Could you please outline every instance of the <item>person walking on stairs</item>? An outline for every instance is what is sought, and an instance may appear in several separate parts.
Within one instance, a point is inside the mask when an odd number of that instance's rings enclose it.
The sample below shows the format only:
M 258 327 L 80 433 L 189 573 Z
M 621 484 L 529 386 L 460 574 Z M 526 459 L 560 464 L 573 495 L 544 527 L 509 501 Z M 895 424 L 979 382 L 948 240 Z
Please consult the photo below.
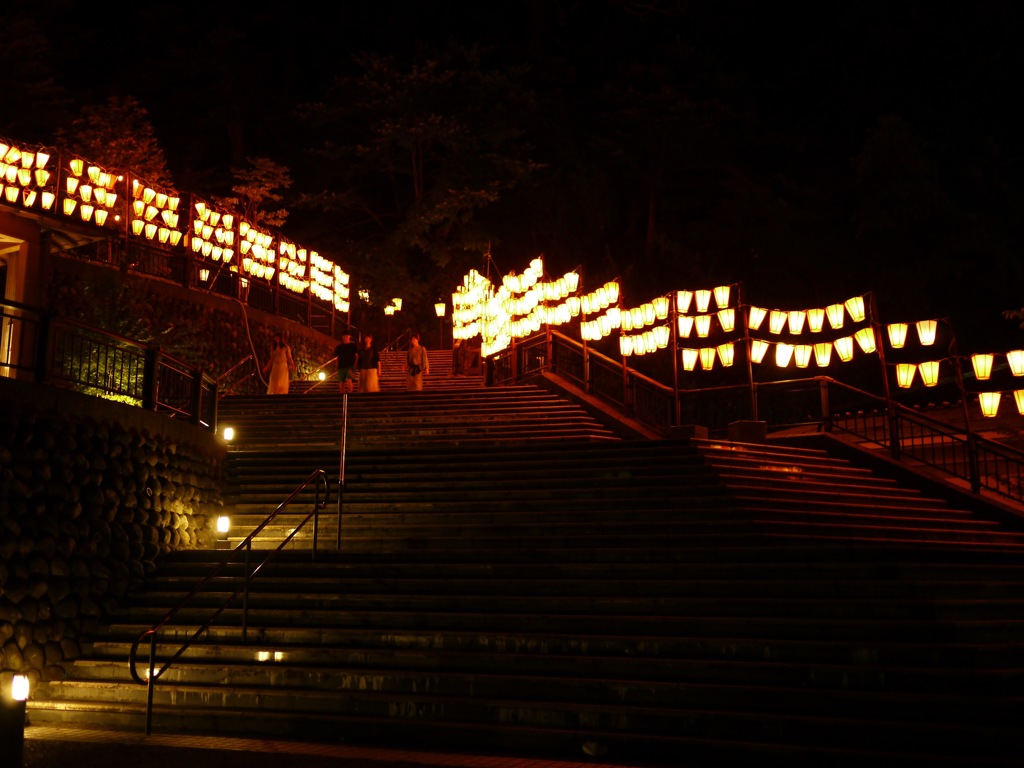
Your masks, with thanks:
M 342 334 L 342 339 L 335 349 L 339 392 L 352 393 L 357 375 L 356 364 L 358 349 L 356 343 L 352 341 L 350 332 L 346 329 Z
M 380 392 L 379 381 L 381 373 L 381 358 L 374 346 L 372 335 L 367 334 L 362 337 L 362 343 L 357 353 L 358 385 L 359 392 Z
M 263 369 L 265 375 L 269 372 L 269 383 L 267 394 L 288 394 L 291 374 L 296 370 L 290 347 L 284 340 L 283 335 L 277 335 L 274 339 L 270 357 Z
M 405 370 L 406 374 L 406 390 L 411 391 L 421 391 L 423 387 L 423 377 L 429 373 L 429 360 L 427 351 L 420 343 L 420 337 L 419 333 L 413 333 L 410 338 L 410 345 L 407 351 Z

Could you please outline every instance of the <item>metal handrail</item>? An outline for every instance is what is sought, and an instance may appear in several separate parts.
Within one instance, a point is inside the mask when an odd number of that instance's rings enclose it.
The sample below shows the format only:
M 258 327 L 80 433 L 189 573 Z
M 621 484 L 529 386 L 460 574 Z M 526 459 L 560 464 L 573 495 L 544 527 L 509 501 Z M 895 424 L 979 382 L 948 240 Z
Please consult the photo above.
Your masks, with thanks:
M 319 512 L 329 504 L 330 491 L 326 472 L 319 468 L 301 484 L 243 541 L 236 546 L 200 583 L 161 619 L 149 629 L 141 633 L 132 644 L 128 657 L 130 675 L 135 682 L 147 686 L 146 735 L 151 733 L 154 686 L 157 679 L 164 674 L 173 663 L 178 660 L 199 636 L 206 632 L 214 622 L 241 593 L 243 599 L 242 620 L 242 642 L 247 640 L 249 585 L 265 565 L 272 561 L 277 555 L 312 518 L 313 522 L 313 537 L 312 558 L 316 560 L 319 519 Z M 242 588 L 234 591 L 193 634 L 182 643 L 176 652 L 167 659 L 160 668 L 156 670 L 156 652 L 158 633 L 196 596 L 231 563 L 239 552 L 244 552 L 245 577 Z M 260 533 L 304 490 L 315 482 L 316 494 L 313 509 L 289 534 L 276 549 L 270 551 L 259 564 L 249 570 L 253 539 Z M 148 638 L 150 649 L 146 678 L 140 675 L 137 668 L 138 647 Z M 321 501 L 321 488 L 324 494 Z
M 225 379 L 243 366 L 254 359 L 252 354 L 248 354 L 241 359 L 241 360 L 219 375 L 216 380 L 218 387 L 221 386 Z

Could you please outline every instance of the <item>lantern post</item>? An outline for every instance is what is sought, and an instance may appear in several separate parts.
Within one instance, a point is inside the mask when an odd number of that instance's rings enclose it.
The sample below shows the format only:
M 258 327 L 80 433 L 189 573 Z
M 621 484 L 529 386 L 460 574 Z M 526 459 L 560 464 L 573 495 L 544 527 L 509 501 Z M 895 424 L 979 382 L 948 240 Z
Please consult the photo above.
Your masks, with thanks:
M 446 310 L 446 305 L 444 301 L 439 301 L 434 305 L 436 316 L 438 317 L 439 327 L 439 338 L 438 349 L 443 349 L 443 321 Z

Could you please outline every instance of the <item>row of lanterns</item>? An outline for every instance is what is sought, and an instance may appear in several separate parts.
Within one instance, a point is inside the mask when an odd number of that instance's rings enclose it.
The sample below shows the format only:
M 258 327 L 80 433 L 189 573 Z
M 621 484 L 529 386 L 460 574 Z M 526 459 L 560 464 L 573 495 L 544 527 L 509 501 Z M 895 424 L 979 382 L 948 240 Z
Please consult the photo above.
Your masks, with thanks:
M 338 266 L 316 254 L 315 271 L 306 272 L 305 251 L 283 241 L 280 246 L 287 249 L 289 267 L 294 259 L 303 266 L 299 272 L 293 267 L 284 271 L 275 265 L 274 235 L 197 199 L 186 217 L 181 216 L 179 195 L 130 174 L 128 204 L 117 206 L 125 178 L 75 155 L 59 169 L 59 177 L 50 171 L 51 152 L 0 139 L 0 201 L 30 209 L 54 210 L 60 194 L 59 211 L 68 216 L 103 227 L 123 226 L 119 210 L 127 215 L 127 233 L 171 248 L 185 244 L 197 256 L 219 264 L 229 264 L 232 271 L 241 271 L 248 277 L 272 280 L 277 273 L 279 285 L 295 293 L 309 292 L 320 300 L 332 302 L 338 311 L 347 312 L 349 305 L 349 275 Z M 209 270 L 204 267 L 199 272 L 208 276 Z

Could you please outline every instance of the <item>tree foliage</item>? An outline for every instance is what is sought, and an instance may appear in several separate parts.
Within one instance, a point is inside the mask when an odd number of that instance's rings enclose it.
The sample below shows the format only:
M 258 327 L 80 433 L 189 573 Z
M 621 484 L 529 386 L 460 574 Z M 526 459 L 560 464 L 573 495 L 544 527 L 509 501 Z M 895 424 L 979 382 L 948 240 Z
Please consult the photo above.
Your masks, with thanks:
M 232 168 L 234 183 L 232 187 L 233 196 L 220 197 L 214 196 L 215 202 L 232 210 L 240 211 L 248 222 L 259 226 L 274 229 L 279 229 L 284 226 L 289 214 L 289 210 L 279 204 L 285 199 L 278 191 L 287 191 L 292 185 L 292 179 L 288 168 L 264 157 L 249 157 L 249 166 L 244 168 Z
M 528 181 L 542 166 L 531 158 L 531 149 L 515 117 L 532 99 L 512 73 L 483 65 L 478 50 L 460 48 L 401 67 L 392 58 L 370 54 L 359 58 L 359 73 L 338 80 L 324 101 L 306 106 L 304 113 L 323 137 L 316 149 L 324 191 L 304 199 L 332 217 L 338 247 L 357 261 L 372 291 L 385 298 L 420 291 L 432 302 L 443 282 L 433 278 L 440 271 L 456 277 L 479 262 L 487 246 L 488 232 L 480 224 L 481 213 L 499 202 L 511 190 Z
M 85 105 L 67 128 L 58 131 L 58 139 L 71 150 L 105 166 L 109 170 L 132 170 L 147 182 L 153 184 L 174 186 L 165 157 L 146 109 L 132 96 L 111 96 L 102 105 Z

